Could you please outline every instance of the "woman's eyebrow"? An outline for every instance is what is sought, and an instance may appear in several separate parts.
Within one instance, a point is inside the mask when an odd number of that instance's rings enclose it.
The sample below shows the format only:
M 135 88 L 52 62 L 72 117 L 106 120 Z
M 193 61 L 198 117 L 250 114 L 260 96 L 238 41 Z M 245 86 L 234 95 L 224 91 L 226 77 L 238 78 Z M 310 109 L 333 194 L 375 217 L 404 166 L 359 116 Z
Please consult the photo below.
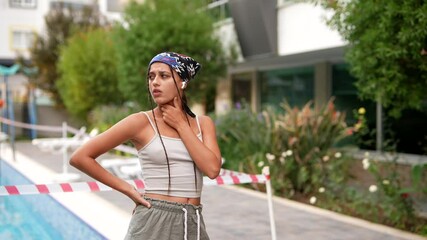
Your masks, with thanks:
M 160 70 L 159 72 L 158 70 L 157 72 L 161 74 L 166 74 L 164 73 L 170 74 L 172 73 L 168 71 L 164 71 Z M 149 74 L 154 74 L 156 71 L 151 71 L 150 70 Z

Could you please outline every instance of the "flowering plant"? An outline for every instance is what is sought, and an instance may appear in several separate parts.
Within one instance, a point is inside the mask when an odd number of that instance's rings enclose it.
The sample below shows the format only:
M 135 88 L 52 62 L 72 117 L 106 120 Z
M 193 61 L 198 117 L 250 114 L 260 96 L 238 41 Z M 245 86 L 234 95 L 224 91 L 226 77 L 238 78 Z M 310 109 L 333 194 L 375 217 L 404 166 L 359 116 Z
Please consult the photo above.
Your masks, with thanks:
M 403 182 L 411 180 L 405 180 L 399 172 L 397 160 L 399 158 L 395 155 L 392 155 L 392 159 L 388 159 L 384 162 L 372 161 L 369 158 L 369 154 L 365 154 L 365 158 L 362 160 L 366 162 L 364 165 L 364 169 L 370 172 L 374 178 L 376 183 L 371 186 L 375 186 L 375 192 L 370 186 L 369 190 L 372 193 L 376 194 L 376 197 L 372 199 L 372 204 L 377 206 L 378 210 L 376 214 L 377 219 L 386 224 L 402 228 L 406 228 L 415 225 L 416 218 L 415 215 L 414 200 L 412 194 L 417 194 L 417 189 L 409 187 Z
M 341 181 L 344 177 L 339 169 L 345 167 L 343 154 L 333 149 L 339 141 L 348 136 L 351 128 L 346 125 L 345 120 L 345 114 L 336 110 L 332 98 L 327 104 L 318 108 L 312 108 L 312 102 L 307 103 L 301 110 L 295 107 L 291 108 L 286 102 L 281 105 L 285 112 L 283 115 L 278 115 L 274 130 L 273 147 L 272 151 L 278 156 L 280 161 L 272 168 L 272 172 L 278 171 L 277 175 L 282 175 L 288 182 L 277 183 L 282 190 L 290 195 L 297 193 L 303 194 L 312 192 L 329 181 Z

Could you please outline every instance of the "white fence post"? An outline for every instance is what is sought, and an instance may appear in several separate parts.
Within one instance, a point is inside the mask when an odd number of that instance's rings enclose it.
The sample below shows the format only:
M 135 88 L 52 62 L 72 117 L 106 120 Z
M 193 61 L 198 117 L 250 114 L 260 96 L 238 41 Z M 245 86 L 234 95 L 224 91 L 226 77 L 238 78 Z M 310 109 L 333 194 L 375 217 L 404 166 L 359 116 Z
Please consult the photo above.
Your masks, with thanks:
M 273 196 L 270 177 L 270 171 L 268 166 L 267 166 L 262 169 L 262 174 L 264 174 L 266 178 L 266 183 L 265 181 L 266 187 L 266 191 L 268 199 L 268 203 L 270 222 L 271 234 L 272 240 L 276 240 L 276 231 L 274 215 L 272 198 Z
M 62 165 L 63 170 L 63 174 L 65 177 L 68 173 L 68 168 L 67 164 L 68 158 L 68 147 L 65 140 L 66 140 L 67 136 L 67 124 L 68 123 L 64 122 L 62 124 L 62 137 L 64 141 L 64 144 L 62 148 L 63 162 L 63 167 Z
M 76 173 L 69 173 L 68 170 L 68 152 L 70 145 L 67 141 L 68 126 L 66 122 L 62 122 L 62 142 L 63 140 L 62 147 L 62 156 L 63 160 L 62 169 L 62 173 L 58 175 L 59 176 L 55 179 L 58 181 L 72 181 L 77 179 L 80 178 L 80 175 Z

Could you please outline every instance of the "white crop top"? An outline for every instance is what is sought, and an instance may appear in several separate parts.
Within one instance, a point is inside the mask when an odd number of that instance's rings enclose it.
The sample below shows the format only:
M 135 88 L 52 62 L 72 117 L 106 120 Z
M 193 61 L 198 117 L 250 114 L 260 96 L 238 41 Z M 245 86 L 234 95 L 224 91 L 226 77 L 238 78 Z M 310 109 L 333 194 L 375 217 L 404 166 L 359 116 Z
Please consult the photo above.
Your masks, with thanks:
M 138 156 L 142 170 L 142 174 L 145 185 L 145 193 L 151 193 L 171 196 L 191 198 L 200 198 L 203 185 L 203 179 L 201 171 L 195 165 L 195 174 L 194 172 L 193 161 L 184 144 L 180 138 L 174 138 L 165 136 L 161 136 L 168 156 L 170 169 L 170 187 L 168 192 L 169 181 L 167 159 L 159 135 L 155 126 L 147 113 L 143 112 L 147 117 L 155 133 L 153 137 L 145 146 L 138 150 Z M 196 115 L 196 120 L 199 132 L 197 136 L 202 142 L 202 134 L 198 118 Z

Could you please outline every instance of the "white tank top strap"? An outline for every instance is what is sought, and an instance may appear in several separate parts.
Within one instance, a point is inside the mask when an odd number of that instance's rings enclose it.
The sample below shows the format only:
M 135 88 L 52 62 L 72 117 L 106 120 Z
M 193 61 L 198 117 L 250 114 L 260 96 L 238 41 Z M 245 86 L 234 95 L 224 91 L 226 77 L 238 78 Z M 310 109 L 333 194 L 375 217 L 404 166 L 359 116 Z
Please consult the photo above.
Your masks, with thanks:
M 198 129 L 200 135 L 202 136 L 202 133 L 199 120 L 199 116 L 196 116 L 196 121 Z
M 149 121 L 151 126 L 152 126 L 153 129 L 156 134 L 157 132 L 156 128 L 148 114 L 149 113 L 143 112 L 145 114 Z

